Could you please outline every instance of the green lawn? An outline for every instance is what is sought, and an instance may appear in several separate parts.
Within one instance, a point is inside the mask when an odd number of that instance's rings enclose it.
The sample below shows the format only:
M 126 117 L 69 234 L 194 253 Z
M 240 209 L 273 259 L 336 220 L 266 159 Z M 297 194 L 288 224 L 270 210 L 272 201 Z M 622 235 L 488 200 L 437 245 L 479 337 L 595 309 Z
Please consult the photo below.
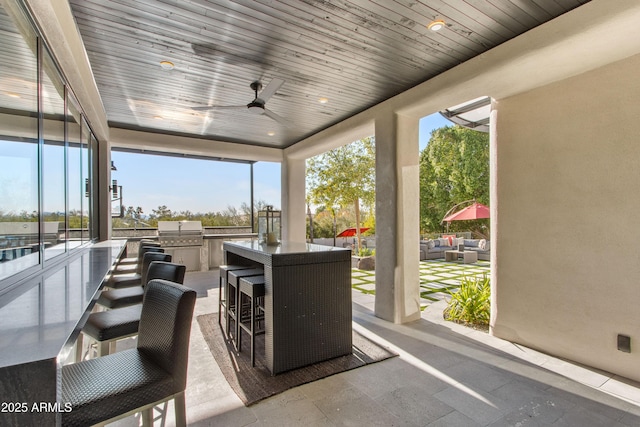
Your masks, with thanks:
M 459 280 L 465 276 L 477 276 L 481 277 L 485 274 L 490 275 L 490 265 L 489 261 L 479 261 L 473 264 L 463 264 L 460 262 L 447 262 L 439 259 L 437 260 L 426 260 L 420 262 L 420 283 L 421 307 L 423 309 L 432 302 L 441 300 L 445 298 L 447 290 L 456 289 L 459 285 Z M 368 294 L 375 294 L 375 272 L 356 269 L 352 269 L 352 288 Z

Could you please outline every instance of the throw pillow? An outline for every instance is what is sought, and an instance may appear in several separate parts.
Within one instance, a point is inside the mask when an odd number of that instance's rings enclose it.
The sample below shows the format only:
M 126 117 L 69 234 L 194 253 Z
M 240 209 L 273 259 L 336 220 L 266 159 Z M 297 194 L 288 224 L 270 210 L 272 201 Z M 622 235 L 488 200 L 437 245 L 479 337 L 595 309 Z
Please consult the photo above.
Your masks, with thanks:
M 449 246 L 449 240 L 444 238 L 438 238 L 438 246 L 442 247 L 443 246 Z
M 465 239 L 464 242 L 465 247 L 478 247 L 479 241 L 478 239 Z
M 478 246 L 481 250 L 485 250 L 486 248 L 486 243 L 487 243 L 486 239 L 481 239 L 479 242 Z
M 448 240 L 447 246 L 455 246 L 457 241 L 455 235 L 443 235 L 442 238 Z
M 435 246 L 435 242 L 433 240 L 429 239 L 428 241 L 427 239 L 427 248 L 429 249 L 433 249 Z

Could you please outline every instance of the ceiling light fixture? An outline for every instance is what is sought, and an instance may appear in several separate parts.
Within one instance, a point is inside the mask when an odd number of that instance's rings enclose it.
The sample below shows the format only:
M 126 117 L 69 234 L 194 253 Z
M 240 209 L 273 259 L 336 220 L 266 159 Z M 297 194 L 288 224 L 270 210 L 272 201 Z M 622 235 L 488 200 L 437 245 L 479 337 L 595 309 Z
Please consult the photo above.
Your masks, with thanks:
M 153 117 L 154 119 L 159 120 L 163 120 L 163 117 L 159 115 L 157 115 Z
M 6 93 L 9 97 L 16 98 L 21 98 L 21 96 L 19 94 L 11 92 L 6 92 Z
M 254 102 L 252 102 L 246 107 L 248 107 L 248 111 L 253 114 L 258 115 L 264 114 L 264 106 Z
M 435 20 L 431 22 L 430 22 L 427 27 L 430 30 L 436 32 L 444 28 L 446 24 L 445 25 L 445 21 L 441 20 Z
M 270 131 L 266 134 L 269 136 L 274 136 L 275 134 L 275 132 L 274 131 Z
M 165 70 L 171 70 L 174 68 L 174 64 L 172 62 L 168 61 L 161 61 L 160 64 L 161 68 Z
M 325 104 L 329 102 L 329 99 L 325 97 L 322 97 L 318 99 L 318 102 L 321 104 Z

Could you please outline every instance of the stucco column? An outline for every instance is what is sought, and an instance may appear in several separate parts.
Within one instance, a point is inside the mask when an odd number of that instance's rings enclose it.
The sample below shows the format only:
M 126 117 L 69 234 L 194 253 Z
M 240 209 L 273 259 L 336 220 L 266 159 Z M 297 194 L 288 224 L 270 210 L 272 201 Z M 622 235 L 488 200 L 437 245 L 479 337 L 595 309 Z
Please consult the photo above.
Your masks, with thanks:
M 418 119 L 394 114 L 389 114 L 375 120 L 376 158 L 376 289 L 375 312 L 376 316 L 395 323 L 402 323 L 420 319 L 419 288 L 419 190 Z
M 282 240 L 304 242 L 306 241 L 306 221 L 305 210 L 306 206 L 305 195 L 305 170 L 306 166 L 305 159 L 293 158 L 285 153 L 281 168 L 282 196 Z
M 499 232 L 498 213 L 498 208 L 499 204 L 498 195 L 498 137 L 499 130 L 497 125 L 498 111 L 498 104 L 494 99 L 492 102 L 490 116 L 490 211 L 491 225 L 490 230 L 491 254 L 490 258 L 491 270 L 490 276 L 491 288 L 491 303 L 490 326 L 490 333 L 493 334 L 493 327 L 498 311 L 498 294 L 497 279 L 498 275 L 497 250 Z

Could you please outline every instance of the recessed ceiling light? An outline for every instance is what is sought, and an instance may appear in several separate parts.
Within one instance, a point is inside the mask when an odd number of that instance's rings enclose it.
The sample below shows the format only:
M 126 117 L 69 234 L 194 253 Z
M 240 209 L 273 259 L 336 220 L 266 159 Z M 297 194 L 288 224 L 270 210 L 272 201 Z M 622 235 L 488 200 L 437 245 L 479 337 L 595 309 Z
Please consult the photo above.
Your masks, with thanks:
M 21 96 L 19 94 L 11 92 L 6 92 L 7 96 L 14 98 L 21 98 Z
M 434 20 L 428 24 L 427 28 L 432 31 L 438 31 L 444 28 L 446 24 L 445 23 L 443 20 Z
M 267 132 L 267 135 L 270 136 L 274 136 L 275 134 L 275 132 L 274 131 L 271 131 Z
M 153 117 L 155 120 L 163 120 L 163 117 L 159 115 L 157 115 Z
M 329 102 L 329 99 L 325 97 L 322 97 L 318 99 L 318 102 L 322 104 L 325 104 Z
M 161 68 L 167 70 L 171 70 L 174 68 L 174 64 L 172 62 L 168 61 L 161 61 L 160 64 Z

